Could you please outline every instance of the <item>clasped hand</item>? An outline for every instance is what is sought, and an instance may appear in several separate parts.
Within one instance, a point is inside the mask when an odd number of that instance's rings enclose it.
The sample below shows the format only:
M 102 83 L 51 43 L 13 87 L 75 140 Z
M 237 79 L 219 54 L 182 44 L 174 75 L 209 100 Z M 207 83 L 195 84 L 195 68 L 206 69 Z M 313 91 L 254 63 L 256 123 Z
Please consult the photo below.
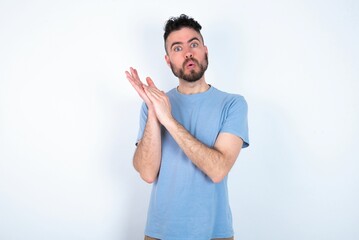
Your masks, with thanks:
M 147 85 L 143 83 L 140 79 L 138 75 L 137 70 L 131 67 L 129 71 L 126 71 L 126 77 L 129 81 L 133 87 L 146 104 L 148 108 L 149 113 L 154 112 L 159 122 L 164 125 L 166 122 L 172 118 L 171 109 L 171 105 L 168 96 L 162 91 L 157 88 L 151 78 L 149 77 L 146 78 Z

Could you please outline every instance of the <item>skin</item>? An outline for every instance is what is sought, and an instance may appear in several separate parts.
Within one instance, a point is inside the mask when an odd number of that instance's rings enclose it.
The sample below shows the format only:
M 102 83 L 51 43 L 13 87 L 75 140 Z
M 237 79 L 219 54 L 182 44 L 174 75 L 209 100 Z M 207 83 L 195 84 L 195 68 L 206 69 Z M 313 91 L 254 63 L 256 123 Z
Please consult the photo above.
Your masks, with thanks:
M 149 77 L 146 78 L 146 84 L 141 81 L 136 70 L 133 68 L 126 72 L 126 77 L 148 107 L 148 117 L 143 137 L 139 142 L 134 154 L 133 162 L 134 166 L 144 181 L 151 183 L 155 181 L 158 175 L 161 161 L 161 135 L 160 128 L 162 124 L 171 135 L 189 159 L 215 183 L 220 182 L 227 175 L 234 164 L 239 154 L 243 144 L 243 140 L 235 135 L 228 133 L 220 133 L 218 136 L 213 148 L 207 146 L 193 136 L 180 124 L 174 118 L 171 113 L 171 105 L 168 96 L 162 91 L 158 89 Z M 198 63 L 205 64 L 205 57 L 208 53 L 208 49 L 204 44 L 201 35 L 194 30 L 189 28 L 183 28 L 171 33 L 166 40 L 166 51 L 165 60 L 174 72 L 182 70 L 184 74 L 189 74 L 200 71 Z M 184 94 L 194 94 L 203 92 L 208 90 L 209 86 L 205 80 L 204 74 L 199 80 L 190 82 L 183 79 L 179 78 L 179 82 L 178 91 Z M 190 61 L 194 59 L 198 61 Z

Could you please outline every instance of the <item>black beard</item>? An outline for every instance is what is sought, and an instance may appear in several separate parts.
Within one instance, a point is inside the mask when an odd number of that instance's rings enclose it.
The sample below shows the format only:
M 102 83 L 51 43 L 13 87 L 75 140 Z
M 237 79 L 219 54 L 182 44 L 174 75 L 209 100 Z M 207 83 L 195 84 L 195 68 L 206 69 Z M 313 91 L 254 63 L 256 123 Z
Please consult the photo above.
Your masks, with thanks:
M 175 69 L 171 62 L 170 64 L 171 68 L 172 71 L 175 76 L 188 82 L 195 82 L 202 78 L 204 74 L 208 67 L 208 54 L 205 54 L 205 59 L 204 64 L 200 64 L 196 59 L 192 58 L 186 60 L 183 64 L 182 68 L 180 69 Z M 200 69 L 197 73 L 195 70 L 191 70 L 189 74 L 185 74 L 184 71 L 186 65 L 189 60 L 190 62 L 190 60 L 195 62 L 200 68 Z

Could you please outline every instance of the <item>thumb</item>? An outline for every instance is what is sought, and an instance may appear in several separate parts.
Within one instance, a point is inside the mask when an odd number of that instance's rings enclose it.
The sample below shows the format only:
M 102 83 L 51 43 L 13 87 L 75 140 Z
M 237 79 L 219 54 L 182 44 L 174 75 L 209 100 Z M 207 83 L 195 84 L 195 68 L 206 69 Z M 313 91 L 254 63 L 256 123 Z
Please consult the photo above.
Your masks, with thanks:
M 146 81 L 148 85 L 148 86 L 152 87 L 156 87 L 154 83 L 150 77 L 148 77 L 147 76 Z

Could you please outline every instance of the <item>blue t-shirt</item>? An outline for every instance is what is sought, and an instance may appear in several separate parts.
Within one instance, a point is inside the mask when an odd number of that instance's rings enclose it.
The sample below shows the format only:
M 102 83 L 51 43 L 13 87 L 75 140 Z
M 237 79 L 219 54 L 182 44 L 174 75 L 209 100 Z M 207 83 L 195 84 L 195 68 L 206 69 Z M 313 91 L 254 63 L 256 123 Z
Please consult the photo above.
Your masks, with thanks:
M 164 240 L 208 240 L 214 238 L 227 238 L 233 236 L 232 217 L 228 199 L 227 186 L 227 176 L 219 183 L 215 183 L 191 162 L 165 128 L 162 127 L 162 159 L 158 177 L 153 185 L 147 219 L 145 234 L 152 237 Z M 244 142 L 243 147 L 249 146 L 247 116 L 247 104 L 243 96 L 222 92 L 212 86 L 206 92 L 190 95 L 180 94 L 177 89 L 173 89 L 167 93 L 171 103 L 173 117 L 197 139 L 208 146 L 213 147 L 219 133 L 224 132 L 233 134 L 241 138 Z M 138 140 L 142 139 L 147 117 L 147 106 L 143 104 L 141 112 Z

